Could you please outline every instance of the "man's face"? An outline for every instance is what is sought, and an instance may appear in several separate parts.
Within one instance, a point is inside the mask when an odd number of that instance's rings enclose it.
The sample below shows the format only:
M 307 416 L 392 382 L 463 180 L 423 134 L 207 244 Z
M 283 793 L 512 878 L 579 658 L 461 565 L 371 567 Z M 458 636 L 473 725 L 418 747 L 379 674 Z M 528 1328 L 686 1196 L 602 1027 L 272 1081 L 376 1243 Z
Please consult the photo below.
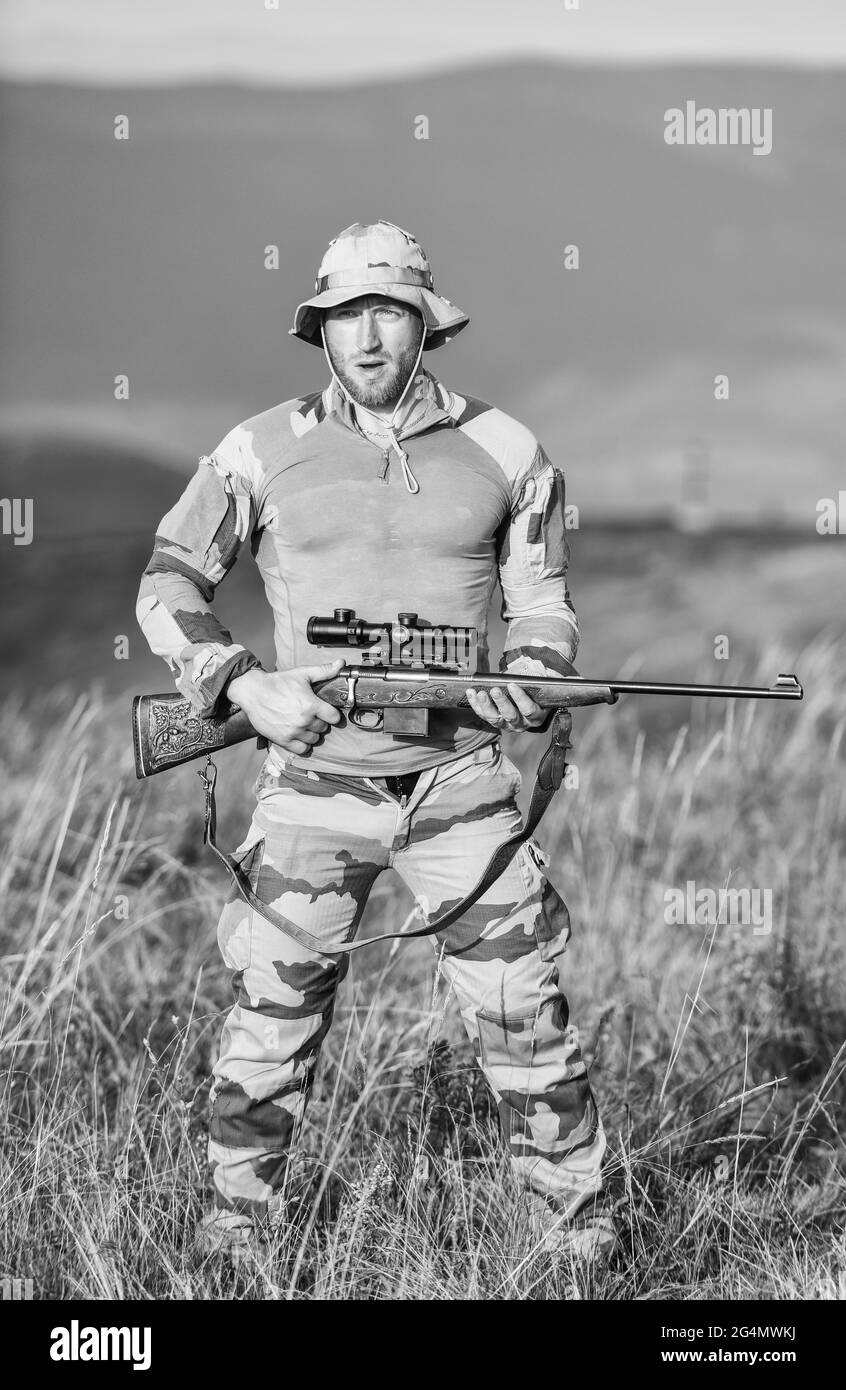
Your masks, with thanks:
M 424 329 L 421 315 L 410 305 L 379 295 L 367 295 L 324 311 L 324 331 L 329 358 L 339 379 L 355 401 L 365 407 L 378 408 L 393 405 L 402 394 L 415 363 Z

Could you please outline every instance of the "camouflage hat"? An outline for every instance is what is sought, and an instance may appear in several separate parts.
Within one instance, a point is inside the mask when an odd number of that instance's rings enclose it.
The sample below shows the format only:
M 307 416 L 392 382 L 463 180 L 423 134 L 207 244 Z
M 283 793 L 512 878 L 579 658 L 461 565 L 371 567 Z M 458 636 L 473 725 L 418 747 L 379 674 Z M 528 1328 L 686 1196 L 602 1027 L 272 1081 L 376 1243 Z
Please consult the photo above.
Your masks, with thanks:
M 297 306 L 291 334 L 313 345 L 321 346 L 321 310 L 370 294 L 381 294 L 410 304 L 420 312 L 425 325 L 424 349 L 434 349 L 448 342 L 469 323 L 469 317 L 449 301 L 436 293 L 429 261 L 420 245 L 410 234 L 394 224 L 381 219 L 373 224 L 354 223 L 342 231 L 329 245 L 318 271 L 314 296 Z

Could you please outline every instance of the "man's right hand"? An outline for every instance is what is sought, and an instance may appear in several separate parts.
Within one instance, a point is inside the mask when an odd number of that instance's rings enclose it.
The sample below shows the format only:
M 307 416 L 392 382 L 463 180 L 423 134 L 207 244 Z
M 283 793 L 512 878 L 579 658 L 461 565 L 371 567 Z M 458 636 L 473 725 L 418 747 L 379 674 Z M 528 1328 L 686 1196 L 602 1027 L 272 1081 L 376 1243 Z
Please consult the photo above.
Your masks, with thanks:
M 254 668 L 230 681 L 226 690 L 227 696 L 241 707 L 258 733 L 291 754 L 307 755 L 330 726 L 342 720 L 340 711 L 320 698 L 312 689 L 311 682 L 330 678 L 338 673 L 345 663 L 345 659 L 340 657 L 323 665 L 308 665 L 279 672 L 267 672 Z

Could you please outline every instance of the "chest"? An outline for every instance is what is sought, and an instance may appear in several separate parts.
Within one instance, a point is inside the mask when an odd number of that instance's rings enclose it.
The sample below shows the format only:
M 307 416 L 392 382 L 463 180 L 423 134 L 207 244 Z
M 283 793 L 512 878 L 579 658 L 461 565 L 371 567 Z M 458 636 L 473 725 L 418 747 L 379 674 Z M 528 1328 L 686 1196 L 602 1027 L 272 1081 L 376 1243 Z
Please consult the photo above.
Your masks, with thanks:
M 471 441 L 450 428 L 434 430 L 401 441 L 420 491 L 412 494 L 406 486 L 399 457 L 392 447 L 385 449 L 340 426 L 313 431 L 301 440 L 295 459 L 268 481 L 265 510 L 269 519 L 266 526 L 280 561 L 293 561 L 300 553 L 348 555 L 351 560 L 385 554 L 425 555 L 429 563 L 438 557 L 491 560 L 500 527 L 508 513 L 511 498 L 497 464 Z

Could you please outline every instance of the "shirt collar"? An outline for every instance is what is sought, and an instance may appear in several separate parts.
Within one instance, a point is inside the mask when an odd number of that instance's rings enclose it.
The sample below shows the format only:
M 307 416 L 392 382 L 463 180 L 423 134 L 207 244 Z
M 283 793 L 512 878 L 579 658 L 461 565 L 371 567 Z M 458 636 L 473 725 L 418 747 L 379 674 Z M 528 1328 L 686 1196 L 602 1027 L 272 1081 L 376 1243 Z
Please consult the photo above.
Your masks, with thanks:
M 452 399 L 451 394 L 430 371 L 420 367 L 409 390 L 407 400 L 400 412 L 400 422 L 396 427 L 397 439 L 402 439 L 419 433 L 441 422 L 455 423 L 449 409 Z M 342 423 L 352 430 L 356 429 L 353 406 L 334 378 L 324 392 L 324 404 L 327 411 L 335 414 Z

